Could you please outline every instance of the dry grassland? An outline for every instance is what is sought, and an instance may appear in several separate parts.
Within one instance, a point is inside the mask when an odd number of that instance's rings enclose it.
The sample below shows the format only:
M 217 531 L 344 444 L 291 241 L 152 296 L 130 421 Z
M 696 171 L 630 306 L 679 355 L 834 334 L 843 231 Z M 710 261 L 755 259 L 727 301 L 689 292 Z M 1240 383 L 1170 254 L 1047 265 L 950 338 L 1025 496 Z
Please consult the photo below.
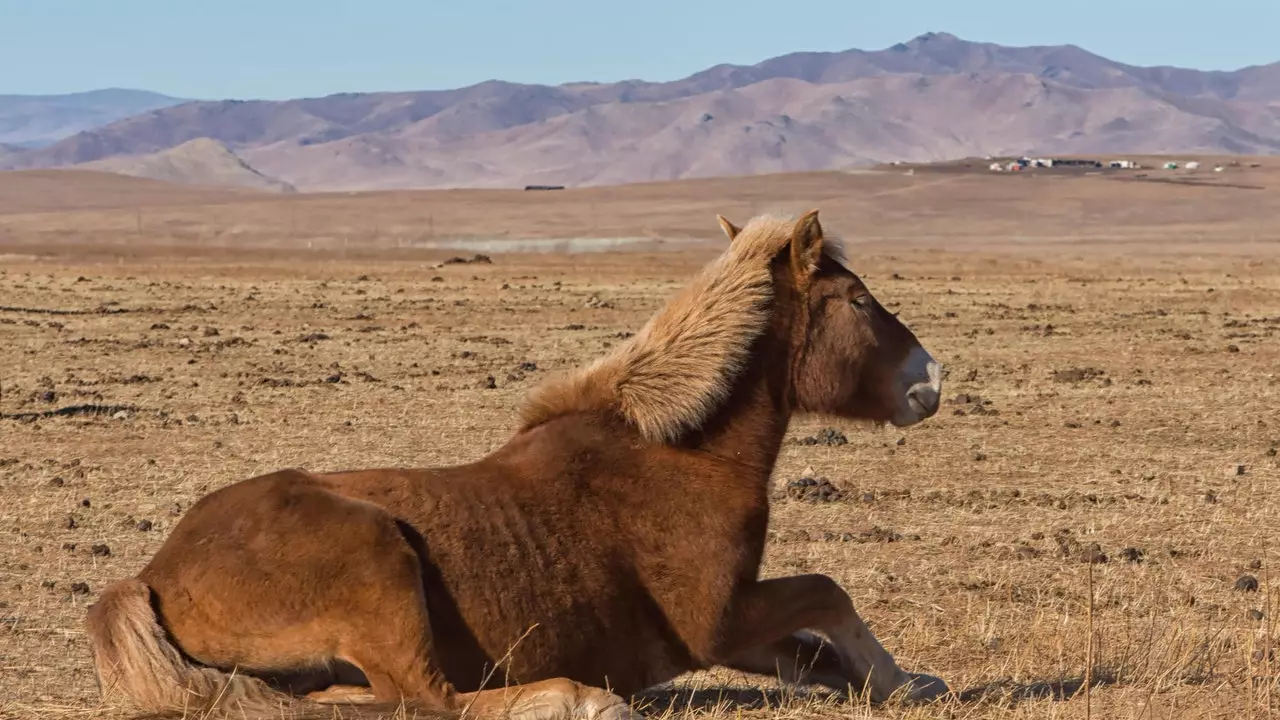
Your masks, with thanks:
M 233 481 L 286 465 L 317 469 L 456 463 L 474 459 L 505 441 L 521 394 L 549 373 L 584 363 L 636 328 L 715 250 L 707 247 L 661 252 L 493 256 L 493 263 L 437 264 L 447 253 L 408 250 L 389 227 L 421 240 L 427 213 L 440 234 L 476 237 L 578 237 L 591 236 L 712 237 L 715 211 L 741 221 L 752 208 L 819 206 L 830 229 L 860 238 L 858 264 L 877 297 L 895 309 L 948 368 L 944 407 L 934 419 L 906 430 L 868 428 L 819 418 L 795 421 L 775 478 L 777 497 L 765 574 L 828 572 L 847 588 L 883 642 L 908 669 L 937 673 L 965 694 L 943 706 L 873 708 L 776 690 L 767 679 L 713 670 L 652 694 L 653 711 L 757 717 L 1050 718 L 1263 718 L 1277 706 L 1275 636 L 1280 416 L 1280 226 L 1275 225 L 1278 191 L 1143 186 L 1096 179 L 968 178 L 937 186 L 938 178 L 816 175 L 546 194 L 412 193 L 258 199 L 177 191 L 149 205 L 145 193 L 107 208 L 40 194 L 41 207 L 0 206 L 0 717 L 122 717 L 100 707 L 81 624 L 86 607 L 107 583 L 140 569 L 193 500 Z M 287 230 L 300 216 L 312 223 L 382 219 L 382 229 L 340 253 L 292 249 L 320 233 Z M 808 468 L 835 487 L 819 493 L 788 485 Z M 208 229 L 241 221 L 245 250 Z M 169 231 L 130 227 L 139 207 L 146 218 L 167 218 Z M 1097 687 L 1077 694 L 1090 656 Z M 183 239 L 178 226 L 207 233 Z

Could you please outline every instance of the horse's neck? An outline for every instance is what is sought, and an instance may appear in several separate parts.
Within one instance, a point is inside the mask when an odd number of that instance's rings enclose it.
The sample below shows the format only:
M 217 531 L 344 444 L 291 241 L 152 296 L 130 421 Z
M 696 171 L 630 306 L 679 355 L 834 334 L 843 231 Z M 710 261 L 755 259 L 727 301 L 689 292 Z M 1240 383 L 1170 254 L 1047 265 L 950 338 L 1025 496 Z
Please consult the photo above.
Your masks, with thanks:
M 789 337 L 774 330 L 758 340 L 750 365 L 740 376 L 728 400 L 704 427 L 697 443 L 699 449 L 750 468 L 760 474 L 761 481 L 767 481 L 771 474 L 790 420 L 789 380 L 791 361 Z

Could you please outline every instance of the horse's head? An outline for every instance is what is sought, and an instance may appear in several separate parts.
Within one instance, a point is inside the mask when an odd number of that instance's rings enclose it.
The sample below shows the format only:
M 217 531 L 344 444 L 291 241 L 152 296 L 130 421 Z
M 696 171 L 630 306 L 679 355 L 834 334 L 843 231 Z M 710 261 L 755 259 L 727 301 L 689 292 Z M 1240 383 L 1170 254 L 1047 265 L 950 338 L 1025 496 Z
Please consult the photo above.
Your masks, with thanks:
M 840 240 L 825 237 L 815 209 L 811 210 L 789 227 L 791 238 L 779 261 L 786 266 L 778 271 L 790 280 L 798 310 L 791 328 L 794 352 L 791 379 L 796 410 L 908 426 L 935 415 L 940 403 L 942 367 L 895 314 L 885 309 L 850 267 Z M 742 231 L 721 216 L 719 222 L 731 241 Z

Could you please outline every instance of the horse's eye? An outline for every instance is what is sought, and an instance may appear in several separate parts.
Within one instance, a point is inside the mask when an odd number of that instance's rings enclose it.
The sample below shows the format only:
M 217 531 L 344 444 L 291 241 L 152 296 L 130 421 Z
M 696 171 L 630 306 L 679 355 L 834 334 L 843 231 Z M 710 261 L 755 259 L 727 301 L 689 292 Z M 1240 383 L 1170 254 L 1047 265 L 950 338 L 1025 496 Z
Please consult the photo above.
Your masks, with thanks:
M 867 308 L 871 306 L 873 302 L 870 295 L 858 295 L 851 300 L 851 304 L 856 307 Z

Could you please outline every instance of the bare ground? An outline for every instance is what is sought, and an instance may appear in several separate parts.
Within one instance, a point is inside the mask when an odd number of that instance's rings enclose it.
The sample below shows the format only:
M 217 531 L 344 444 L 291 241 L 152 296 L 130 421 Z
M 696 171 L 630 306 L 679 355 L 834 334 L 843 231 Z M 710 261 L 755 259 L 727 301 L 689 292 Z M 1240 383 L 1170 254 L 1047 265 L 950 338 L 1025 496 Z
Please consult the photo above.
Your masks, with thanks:
M 874 429 L 817 417 L 795 421 L 775 478 L 777 495 L 766 575 L 826 571 L 848 589 L 880 638 L 908 669 L 939 674 L 963 695 L 943 706 L 877 708 L 778 690 L 768 679 L 716 670 L 651 692 L 652 712 L 762 717 L 1131 718 L 1267 717 L 1276 704 L 1273 578 L 1280 448 L 1280 263 L 1267 212 L 1238 216 L 1206 245 L 1200 227 L 1170 223 L 1165 242 L 1142 230 L 1126 241 L 1036 243 L 993 233 L 954 249 L 943 243 L 865 243 L 858 263 L 876 295 L 896 310 L 948 367 L 946 403 L 936 418 L 909 430 Z M 637 327 L 709 254 L 707 249 L 645 254 L 494 255 L 492 263 L 437 264 L 452 253 L 382 250 L 344 257 L 322 252 L 191 249 L 45 247 L 32 215 L 9 215 L 10 254 L 0 259 L 0 663 L 0 717 L 121 717 L 100 706 L 80 622 L 102 586 L 141 567 L 189 505 L 210 489 L 291 464 L 314 469 L 454 463 L 477 457 L 504 442 L 520 395 L 548 373 L 582 363 Z M 973 185 L 958 196 L 917 198 L 919 211 L 976 215 Z M 1127 211 L 1120 201 L 1102 218 L 1079 215 L 1080 236 L 1119 234 L 1109 219 Z M 808 468 L 834 488 L 821 492 L 790 485 Z M 695 201 L 653 190 L 653 207 Z M 587 234 L 584 203 L 576 226 L 563 219 L 565 234 Z M 1080 692 L 1092 645 L 1094 688 Z M 67 210 L 49 222 L 88 222 Z M 654 223 L 675 227 L 683 218 L 653 215 Z M 956 238 L 982 235 L 972 226 L 954 228 Z M 486 205 L 450 211 L 485 215 Z

